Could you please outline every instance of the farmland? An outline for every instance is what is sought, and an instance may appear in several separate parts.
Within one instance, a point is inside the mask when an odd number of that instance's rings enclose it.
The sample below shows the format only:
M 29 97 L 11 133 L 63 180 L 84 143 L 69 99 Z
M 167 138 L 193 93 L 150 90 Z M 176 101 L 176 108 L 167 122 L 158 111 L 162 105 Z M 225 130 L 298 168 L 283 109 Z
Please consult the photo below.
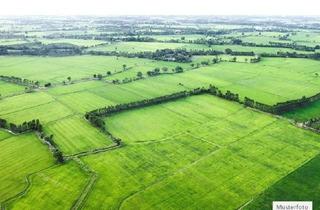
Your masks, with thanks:
M 244 109 L 240 106 L 209 96 L 197 96 L 189 99 L 119 114 L 107 119 L 106 124 L 114 134 L 127 140 L 127 147 L 110 153 L 90 157 L 83 159 L 101 174 L 102 178 L 91 196 L 105 209 L 111 209 L 120 207 L 125 209 L 138 208 L 146 209 L 153 208 L 183 208 L 195 204 L 201 208 L 209 208 L 207 199 L 214 203 L 216 209 L 224 209 L 228 206 L 232 208 L 236 208 L 271 184 L 291 171 L 316 154 L 319 146 L 316 135 L 298 130 L 284 121 L 275 119 L 269 116 L 257 113 Z M 224 200 L 229 195 L 233 195 L 240 191 L 247 192 L 237 196 L 231 203 Z M 88 209 L 97 209 L 96 202 L 91 203 L 89 198 Z M 284 131 L 289 133 L 294 132 L 289 138 L 281 133 Z M 258 185 L 254 184 L 256 180 L 265 180 Z M 280 147 L 284 149 L 282 153 L 278 153 Z M 289 165 L 278 162 L 284 162 L 291 161 Z M 122 157 L 120 162 L 116 161 L 117 157 Z M 104 191 L 112 184 L 110 191 Z M 130 171 L 131 177 L 125 175 Z M 308 153 L 302 152 L 308 149 Z M 299 140 L 299 144 L 295 140 Z
M 21 209 L 89 209 L 270 209 L 273 200 L 312 200 L 315 209 L 320 209 L 319 193 L 320 109 L 320 47 L 319 31 L 316 18 L 272 17 L 267 23 L 264 18 L 210 17 L 87 17 L 62 17 L 55 19 L 40 17 L 22 19 L 0 18 L 0 210 Z

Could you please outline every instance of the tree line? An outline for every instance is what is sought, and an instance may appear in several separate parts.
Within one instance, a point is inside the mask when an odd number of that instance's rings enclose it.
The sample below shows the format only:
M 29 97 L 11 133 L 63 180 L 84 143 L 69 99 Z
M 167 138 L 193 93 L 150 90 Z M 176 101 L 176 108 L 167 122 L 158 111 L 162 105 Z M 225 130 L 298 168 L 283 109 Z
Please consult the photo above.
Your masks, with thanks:
M 49 44 L 45 45 L 40 42 L 33 42 L 35 43 L 30 43 L 11 45 L 6 45 L 0 46 L 0 55 L 22 55 L 43 56 L 63 56 L 78 55 L 82 54 L 82 48 L 76 45 L 71 44 L 67 43 L 59 43 Z
M 315 95 L 308 97 L 303 96 L 303 97 L 299 99 L 289 100 L 284 102 L 280 102 L 274 105 L 269 105 L 259 102 L 254 101 L 254 100 L 247 97 L 244 98 L 244 105 L 250 107 L 266 112 L 272 113 L 275 114 L 281 114 L 302 107 L 309 105 L 314 102 L 318 100 L 320 100 L 320 93 L 315 94 Z
M 35 81 L 21 78 L 20 77 L 12 76 L 8 76 L 0 75 L 0 80 L 7 82 L 8 82 L 20 85 L 35 87 L 38 87 L 39 85 L 39 81 Z
M 36 132 L 41 139 L 47 144 L 48 144 L 49 148 L 52 152 L 57 162 L 62 163 L 64 162 L 64 158 L 63 155 L 58 146 L 54 141 L 53 139 L 53 135 L 48 135 L 44 132 L 43 127 L 43 126 L 38 119 L 34 119 L 30 121 L 23 122 L 22 124 L 17 125 L 13 123 L 10 122 L 10 123 L 5 120 L 0 118 L 0 128 L 6 129 L 13 133 L 17 134 L 21 134 L 27 132 L 32 132 L 32 131 Z

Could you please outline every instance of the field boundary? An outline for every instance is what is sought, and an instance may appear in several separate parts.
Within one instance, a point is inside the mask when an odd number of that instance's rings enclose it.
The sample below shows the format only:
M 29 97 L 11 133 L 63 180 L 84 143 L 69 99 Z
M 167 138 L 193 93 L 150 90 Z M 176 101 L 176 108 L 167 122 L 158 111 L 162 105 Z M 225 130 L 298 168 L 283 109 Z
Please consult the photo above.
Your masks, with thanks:
M 27 194 L 30 189 L 32 185 L 31 177 L 36 174 L 41 172 L 52 168 L 57 167 L 57 165 L 55 164 L 48 167 L 37 171 L 26 175 L 25 178 L 25 186 L 23 190 L 19 192 L 15 195 L 1 202 L 0 203 L 1 210 L 6 210 L 6 207 L 11 203 L 18 199 L 19 199 Z

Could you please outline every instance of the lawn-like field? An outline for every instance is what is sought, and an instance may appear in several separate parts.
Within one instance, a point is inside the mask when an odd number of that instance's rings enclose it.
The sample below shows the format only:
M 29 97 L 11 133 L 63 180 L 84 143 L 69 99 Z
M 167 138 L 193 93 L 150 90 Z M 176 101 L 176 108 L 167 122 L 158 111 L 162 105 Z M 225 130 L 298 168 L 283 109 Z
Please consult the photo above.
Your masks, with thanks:
M 313 209 L 320 209 L 320 179 L 319 175 L 320 171 L 320 157 L 319 155 L 307 163 L 279 181 L 270 187 L 250 203 L 243 209 L 249 209 L 253 210 L 258 209 L 272 209 L 272 201 L 280 200 L 285 201 L 313 201 Z
M 0 75 L 15 76 L 32 80 L 37 80 L 41 82 L 62 83 L 62 81 L 66 81 L 69 76 L 74 80 L 78 80 L 82 78 L 93 78 L 93 74 L 99 74 L 106 75 L 109 70 L 112 73 L 124 70 L 122 65 L 126 65 L 126 69 L 129 69 L 133 67 L 150 66 L 150 70 L 156 67 L 160 67 L 165 64 L 159 64 L 155 61 L 146 59 L 117 57 L 109 56 L 79 56 L 57 57 L 47 57 L 9 56 L 2 56 L 0 59 Z M 178 63 L 168 62 L 168 67 L 180 65 Z
M 97 148 L 105 147 L 113 143 L 106 135 L 102 133 L 97 129 L 92 127 L 89 123 L 85 121 L 84 117 L 76 115 L 70 117 L 64 118 L 48 124 L 45 126 L 45 130 L 49 133 L 54 135 L 54 139 L 61 149 L 64 154 L 68 155 L 85 151 L 91 150 Z
M 72 206 L 73 204 L 79 196 L 86 183 L 88 178 L 86 174 L 73 162 L 68 163 L 60 166 L 58 165 L 48 169 L 35 174 L 30 178 L 32 183 L 29 190 L 27 194 L 9 204 L 9 209 L 32 209 L 53 209 L 65 209 Z
M 155 51 L 159 49 L 176 49 L 180 48 L 195 49 L 203 49 L 208 48 L 204 45 L 202 45 L 183 43 L 172 43 L 152 42 L 115 42 L 115 43 L 103 45 L 104 46 L 99 46 L 94 48 L 90 48 L 89 50 L 98 51 L 114 51 L 125 52 L 129 52 L 133 53 L 134 52 Z
M 320 144 L 316 134 L 297 128 L 285 121 L 274 118 L 268 115 L 252 111 L 234 103 L 208 95 L 202 95 L 154 106 L 123 112 L 112 116 L 106 119 L 107 129 L 115 135 L 123 139 L 125 147 L 102 154 L 90 156 L 82 159 L 100 174 L 100 178 L 86 202 L 85 209 L 179 209 L 183 208 L 216 209 L 234 209 L 241 206 L 271 185 L 319 153 Z
M 39 106 L 50 103 L 54 101 L 54 98 L 53 98 L 47 94 L 42 92 L 39 92 L 35 93 L 27 94 L 15 96 L 8 98 L 2 99 L 0 105 L 0 116 L 1 116 L 9 114 L 20 111 L 26 110 L 34 107 Z
M 9 96 L 15 94 L 23 93 L 25 89 L 25 87 L 23 86 L 18 85 L 10 83 L 4 82 L 5 81 L 0 81 L 0 98 L 5 96 Z
M 16 124 L 21 124 L 26 121 L 30 121 L 36 118 L 41 120 L 41 123 L 44 124 L 69 116 L 73 114 L 73 112 L 65 106 L 58 102 L 50 102 L 45 104 L 37 106 L 27 109 L 15 112 L 13 112 L 9 114 L 2 115 L 0 116 L 10 122 L 12 122 Z
M 237 45 L 216 45 L 210 46 L 198 44 L 180 43 L 173 43 L 151 42 L 117 42 L 113 43 L 92 48 L 89 48 L 89 50 L 96 51 L 108 51 L 129 52 L 133 53 L 136 52 L 155 51 L 158 49 L 176 49 L 199 50 L 208 50 L 210 49 L 224 52 L 226 49 L 230 49 L 234 51 L 244 52 L 265 53 L 289 52 L 310 53 L 306 51 L 297 51 L 292 49 L 286 48 L 282 48 L 260 47 L 245 46 Z
M 160 92 L 164 93 L 179 89 L 190 89 L 198 87 L 213 85 L 217 86 L 225 91 L 228 90 L 239 94 L 242 98 L 246 96 L 263 103 L 271 104 L 313 95 L 319 92 L 320 78 L 314 75 L 318 70 L 319 61 L 303 59 L 275 58 L 264 58 L 261 62 L 253 64 L 245 63 L 240 63 L 224 62 L 214 65 L 194 70 L 179 74 L 171 75 L 164 75 L 127 84 L 120 86 L 128 89 L 133 92 L 143 95 L 148 92 Z M 138 88 L 143 85 L 146 88 Z
M 40 141 L 35 134 L 29 133 L 28 134 L 18 135 L 20 136 L 7 135 L 5 139 L 0 140 L 0 146 L 1 150 L 0 155 L 0 203 L 14 196 L 23 190 L 27 184 L 26 181 L 26 176 L 39 171 L 45 168 L 52 166 L 54 162 L 52 155 L 46 145 L 40 142 Z M 0 131 L 0 137 L 4 137 L 3 136 L 2 131 Z
M 105 43 L 104 41 L 97 40 L 93 40 L 75 39 L 37 39 L 37 41 L 39 41 L 44 44 L 48 44 L 65 43 L 73 44 L 75 45 L 85 47 L 90 47 Z

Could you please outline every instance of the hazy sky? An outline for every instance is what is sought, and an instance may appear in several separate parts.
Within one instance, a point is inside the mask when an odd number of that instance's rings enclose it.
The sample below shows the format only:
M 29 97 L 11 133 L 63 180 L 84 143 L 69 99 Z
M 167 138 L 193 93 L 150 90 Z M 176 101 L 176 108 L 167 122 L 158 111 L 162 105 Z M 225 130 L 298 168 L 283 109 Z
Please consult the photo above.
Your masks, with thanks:
M 320 0 L 111 0 L 25 0 L 1 0 L 0 5 L 0 15 L 161 15 L 236 15 L 320 15 Z

